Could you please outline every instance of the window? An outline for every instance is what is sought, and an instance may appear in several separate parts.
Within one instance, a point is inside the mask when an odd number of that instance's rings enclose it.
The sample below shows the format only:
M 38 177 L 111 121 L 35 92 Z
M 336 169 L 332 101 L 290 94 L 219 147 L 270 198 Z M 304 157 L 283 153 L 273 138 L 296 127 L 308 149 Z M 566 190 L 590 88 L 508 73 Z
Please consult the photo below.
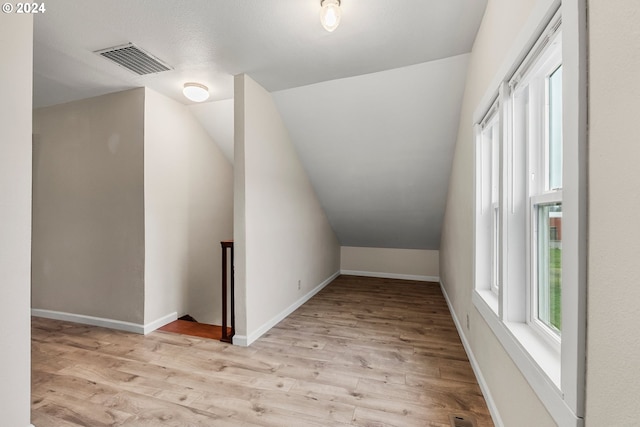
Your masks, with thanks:
M 493 292 L 497 298 L 500 285 L 500 198 L 500 138 L 498 114 L 498 103 L 495 102 L 477 128 L 476 137 L 478 148 L 476 159 L 476 168 L 478 172 L 477 187 L 478 196 L 476 209 L 477 215 L 476 227 L 483 230 L 480 236 L 476 241 L 476 252 L 482 255 L 482 259 L 476 264 L 479 269 L 478 283 L 482 283 L 481 288 Z
M 579 102 L 586 92 L 579 60 L 584 48 L 577 45 L 578 19 L 575 7 L 567 7 L 569 30 L 574 31 L 568 41 L 562 36 L 567 32 L 562 16 L 563 6 L 557 1 L 550 6 L 546 26 L 532 23 L 530 44 L 522 46 L 523 52 L 511 58 L 514 62 L 483 99 L 490 101 L 478 107 L 475 116 L 475 198 L 474 289 L 472 301 L 554 419 L 560 425 L 581 426 L 584 409 L 584 277 L 586 266 L 584 231 L 585 223 L 584 145 L 580 142 L 586 133 L 586 116 Z M 568 63 L 564 56 L 569 47 Z M 545 28 L 535 36 L 536 29 Z
M 554 346 L 559 347 L 561 340 L 561 256 L 562 250 L 561 241 L 551 238 L 551 227 L 562 221 L 562 34 L 559 27 L 552 26 L 528 59 L 523 64 L 510 82 L 510 100 L 513 110 L 512 127 L 517 130 L 510 144 L 526 152 L 526 170 L 522 167 L 514 169 L 514 174 L 526 175 L 526 186 L 520 196 L 527 194 L 524 200 L 514 200 L 515 204 L 525 202 L 529 207 L 525 221 L 529 238 L 524 262 L 529 272 L 527 279 L 529 292 L 526 297 L 529 308 L 528 323 Z

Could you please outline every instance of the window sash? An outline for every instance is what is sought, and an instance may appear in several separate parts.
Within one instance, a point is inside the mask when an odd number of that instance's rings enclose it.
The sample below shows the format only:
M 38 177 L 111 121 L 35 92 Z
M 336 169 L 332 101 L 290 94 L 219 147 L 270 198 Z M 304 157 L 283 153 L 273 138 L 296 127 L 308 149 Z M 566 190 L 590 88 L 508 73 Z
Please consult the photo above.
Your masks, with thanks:
M 526 296 L 527 300 L 527 323 L 547 341 L 560 351 L 561 347 L 561 334 L 539 317 L 540 296 L 547 284 L 540 274 L 540 270 L 542 261 L 540 251 L 539 215 L 541 207 L 556 203 L 562 203 L 562 189 L 553 189 L 550 184 L 551 156 L 550 152 L 551 138 L 556 137 L 550 129 L 552 124 L 549 78 L 562 66 L 562 51 L 560 45 L 562 31 L 556 28 L 552 36 L 548 37 L 544 50 L 540 50 L 539 57 L 534 57 L 529 61 L 530 66 L 524 79 L 515 87 L 513 101 L 516 109 L 525 109 L 525 113 L 515 113 L 520 117 L 524 117 L 525 122 L 519 125 L 529 128 L 526 134 L 529 158 L 527 163 L 529 175 L 527 192 L 529 196 L 529 208 L 526 221 L 529 230 L 528 247 L 526 259 L 528 273 L 527 278 L 528 283 Z M 562 140 L 553 142 L 562 146 Z M 522 98 L 522 94 L 529 95 Z M 520 97 L 520 102 L 515 101 Z
M 545 175 L 547 179 L 546 188 L 549 191 L 557 190 L 562 188 L 562 163 L 563 159 L 562 138 L 562 63 L 550 73 L 546 80 L 546 86 L 547 106 L 546 117 L 548 122 L 546 140 L 546 159 L 545 164 L 547 168 Z
M 501 184 L 501 153 L 500 110 L 499 101 L 496 97 L 476 127 L 476 230 L 483 230 L 476 234 L 475 246 L 476 258 L 476 273 L 475 288 L 479 290 L 485 290 L 493 292 L 497 302 L 500 286 L 501 250 L 500 239 L 500 215 L 500 201 L 502 197 Z
M 562 214 L 562 202 L 558 202 L 550 204 L 536 205 L 535 210 L 536 219 L 535 220 L 537 237 L 534 241 L 535 246 L 536 264 L 534 271 L 537 275 L 536 280 L 538 288 L 534 298 L 535 309 L 533 312 L 532 321 L 541 323 L 543 327 L 558 337 L 561 337 L 561 317 L 561 307 L 557 308 L 558 312 L 554 312 L 556 300 L 561 297 L 561 278 L 557 277 L 557 270 L 554 266 L 557 257 L 561 259 L 561 242 L 558 238 L 558 229 L 551 226 L 552 222 L 561 228 Z M 559 282 L 559 288 L 554 292 L 555 285 Z M 560 294 L 554 297 L 555 292 Z M 554 229 L 556 233 L 551 233 Z
M 545 206 L 558 205 L 562 206 L 562 191 L 555 191 L 539 195 L 533 196 L 529 198 L 528 222 L 529 226 L 528 257 L 528 267 L 529 275 L 527 322 L 539 335 L 559 352 L 561 351 L 561 332 L 556 330 L 545 323 L 544 320 L 539 318 L 540 301 L 539 298 L 541 285 L 545 285 L 545 278 L 540 276 L 540 265 L 544 260 L 539 259 L 541 255 L 540 238 L 540 209 Z

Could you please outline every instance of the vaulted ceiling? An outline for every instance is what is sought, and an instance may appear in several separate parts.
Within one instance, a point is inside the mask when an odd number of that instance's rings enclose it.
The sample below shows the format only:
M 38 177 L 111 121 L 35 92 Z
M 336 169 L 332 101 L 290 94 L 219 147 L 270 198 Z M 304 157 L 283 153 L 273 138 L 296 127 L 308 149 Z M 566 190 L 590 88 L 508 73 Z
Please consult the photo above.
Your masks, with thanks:
M 47 4 L 47 11 L 34 17 L 34 107 L 46 106 L 144 85 L 189 106 L 232 162 L 233 126 L 233 74 L 246 73 L 272 93 L 326 213 L 342 245 L 437 249 L 464 84 L 468 58 L 487 0 L 342 0 L 343 18 L 338 30 L 328 34 L 319 23 L 319 0 L 136 0 L 58 0 Z M 93 51 L 132 42 L 172 66 L 173 70 L 141 77 L 104 59 Z M 181 95 L 182 84 L 193 80 L 209 86 L 212 101 L 194 106 Z

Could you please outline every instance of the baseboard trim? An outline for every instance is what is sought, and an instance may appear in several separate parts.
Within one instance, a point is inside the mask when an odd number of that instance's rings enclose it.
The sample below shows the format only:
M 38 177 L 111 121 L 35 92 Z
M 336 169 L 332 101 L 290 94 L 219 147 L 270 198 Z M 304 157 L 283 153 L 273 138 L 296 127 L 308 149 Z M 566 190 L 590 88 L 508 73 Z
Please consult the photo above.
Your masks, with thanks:
M 447 293 L 442 280 L 440 280 L 439 283 L 455 325 L 458 332 L 467 355 L 486 402 L 494 424 L 498 427 L 504 427 L 503 423 L 494 400 L 477 361 L 472 351 L 461 324 L 458 319 Z
M 145 324 L 143 328 L 144 330 L 144 335 L 145 335 L 165 325 L 174 321 L 178 319 L 177 312 L 173 312 L 159 318 L 152 322 Z
M 392 273 L 376 272 L 365 271 L 347 270 L 341 270 L 340 273 L 344 275 L 350 275 L 370 277 L 384 278 L 388 278 L 406 280 L 422 281 L 429 282 L 434 282 L 438 283 L 441 279 L 437 276 L 412 275 Z
M 234 335 L 232 339 L 232 343 L 237 346 L 246 347 L 248 346 L 247 342 L 248 342 L 247 336 L 243 335 Z
M 172 321 L 177 319 L 177 312 L 171 313 L 145 325 L 111 319 L 103 318 L 71 313 L 39 309 L 31 309 L 31 316 L 60 320 L 89 325 L 130 332 L 144 335 Z
M 278 323 L 284 319 L 314 296 L 341 274 L 341 272 L 337 271 L 292 304 L 265 323 L 256 330 L 247 336 L 239 335 L 235 335 L 233 339 L 233 345 L 248 346 L 260 337 Z

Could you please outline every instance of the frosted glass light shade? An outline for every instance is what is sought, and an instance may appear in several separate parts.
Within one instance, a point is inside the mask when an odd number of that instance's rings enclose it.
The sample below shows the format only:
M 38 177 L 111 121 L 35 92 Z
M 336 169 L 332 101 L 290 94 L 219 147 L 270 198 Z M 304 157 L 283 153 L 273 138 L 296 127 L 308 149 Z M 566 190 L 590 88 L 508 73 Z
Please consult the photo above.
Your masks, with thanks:
M 190 100 L 196 102 L 202 102 L 208 99 L 209 95 L 208 88 L 202 84 L 194 83 L 185 83 L 184 85 L 183 92 L 184 96 Z
M 320 19 L 323 26 L 327 31 L 332 32 L 337 28 L 340 22 L 341 14 L 340 4 L 340 0 L 321 0 L 321 6 Z

